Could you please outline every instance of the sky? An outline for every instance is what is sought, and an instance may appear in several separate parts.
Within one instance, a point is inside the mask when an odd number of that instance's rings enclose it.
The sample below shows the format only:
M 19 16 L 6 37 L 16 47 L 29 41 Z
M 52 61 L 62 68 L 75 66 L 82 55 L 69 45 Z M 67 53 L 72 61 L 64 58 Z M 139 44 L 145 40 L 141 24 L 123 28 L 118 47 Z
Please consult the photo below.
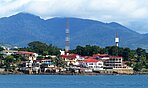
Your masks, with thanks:
M 75 17 L 79 18 L 96 20 L 101 21 L 106 23 L 113 22 L 117 22 L 137 32 L 142 33 L 148 33 L 148 0 L 0 0 L 0 18 L 3 17 L 7 17 L 21 12 L 25 12 L 33 14 L 39 16 L 44 19 L 48 19 L 54 17 Z

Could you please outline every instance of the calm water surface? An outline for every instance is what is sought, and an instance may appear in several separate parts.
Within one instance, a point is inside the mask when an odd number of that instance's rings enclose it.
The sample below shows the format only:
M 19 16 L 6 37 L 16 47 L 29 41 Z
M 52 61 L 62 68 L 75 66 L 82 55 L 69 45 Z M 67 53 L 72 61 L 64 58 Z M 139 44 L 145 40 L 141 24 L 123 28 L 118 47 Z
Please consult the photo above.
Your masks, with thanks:
M 129 75 L 117 75 L 119 76 L 113 75 L 107 75 L 89 76 L 80 76 L 58 75 L 0 75 L 0 88 L 148 88 L 148 75 Z

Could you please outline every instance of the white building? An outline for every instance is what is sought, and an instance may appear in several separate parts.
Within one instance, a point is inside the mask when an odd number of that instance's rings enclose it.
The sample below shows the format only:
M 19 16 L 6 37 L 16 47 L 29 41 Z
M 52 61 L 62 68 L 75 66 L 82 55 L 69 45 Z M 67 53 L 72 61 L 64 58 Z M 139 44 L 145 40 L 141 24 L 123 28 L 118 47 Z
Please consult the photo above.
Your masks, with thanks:
M 98 70 L 103 70 L 103 62 L 101 60 L 97 60 L 92 57 L 90 58 L 89 58 L 81 62 L 81 64 L 83 67 L 91 69 L 95 71 Z
M 0 52 L 2 54 L 8 56 L 14 54 L 15 54 L 19 51 L 11 50 L 4 50 Z
M 60 57 L 66 62 L 67 66 L 72 65 L 79 65 L 78 61 L 80 60 L 84 60 L 84 58 L 77 54 L 71 54 L 67 55 L 61 55 Z
M 105 67 L 108 68 L 116 69 L 127 68 L 128 66 L 123 63 L 123 58 L 119 56 L 110 56 L 109 58 L 111 59 L 109 59 L 104 62 Z

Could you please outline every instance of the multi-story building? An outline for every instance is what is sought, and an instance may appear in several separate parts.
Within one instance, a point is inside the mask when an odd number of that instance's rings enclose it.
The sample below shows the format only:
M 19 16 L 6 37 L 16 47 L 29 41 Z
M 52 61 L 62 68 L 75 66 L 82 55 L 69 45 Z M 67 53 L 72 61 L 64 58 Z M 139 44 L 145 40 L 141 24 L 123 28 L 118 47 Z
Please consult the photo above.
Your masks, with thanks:
M 60 57 L 66 62 L 67 66 L 74 65 L 79 65 L 79 61 L 78 63 L 79 60 L 83 60 L 84 58 L 77 54 L 69 54 L 67 55 L 61 55 Z
M 113 68 L 111 69 L 118 68 L 123 68 L 124 64 L 123 66 L 123 62 L 122 57 L 116 56 L 110 56 L 109 59 L 108 58 L 105 62 L 104 60 L 104 64 L 105 66 L 103 67 L 108 68 Z
M 88 68 L 94 70 L 103 70 L 103 62 L 100 60 L 96 60 L 95 58 L 91 57 L 87 59 L 86 59 L 81 62 L 81 66 L 85 68 Z
M 110 56 L 110 59 L 104 61 L 104 70 L 105 68 L 108 72 L 108 70 L 115 73 L 126 74 L 133 74 L 133 68 L 132 68 L 128 66 L 123 63 L 123 58 L 119 56 Z

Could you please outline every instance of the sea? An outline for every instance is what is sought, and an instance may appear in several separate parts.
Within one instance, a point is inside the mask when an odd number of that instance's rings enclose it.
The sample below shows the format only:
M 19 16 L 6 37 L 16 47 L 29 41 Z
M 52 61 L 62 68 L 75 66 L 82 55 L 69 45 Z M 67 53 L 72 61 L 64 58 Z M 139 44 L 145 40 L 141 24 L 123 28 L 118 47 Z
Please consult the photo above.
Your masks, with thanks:
M 90 75 L 0 75 L 0 88 L 148 88 L 148 75 L 92 75 L 94 76 Z

